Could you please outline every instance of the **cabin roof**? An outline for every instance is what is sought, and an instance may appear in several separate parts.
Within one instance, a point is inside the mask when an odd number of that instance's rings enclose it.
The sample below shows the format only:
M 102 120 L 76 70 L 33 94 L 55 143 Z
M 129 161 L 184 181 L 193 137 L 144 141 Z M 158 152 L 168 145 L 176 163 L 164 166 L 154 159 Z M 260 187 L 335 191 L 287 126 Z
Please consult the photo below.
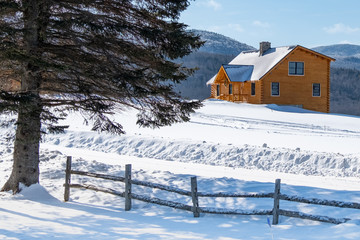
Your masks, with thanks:
M 291 52 L 296 48 L 303 49 L 318 55 L 322 57 L 330 60 L 335 62 L 335 59 L 298 45 L 288 46 L 282 47 L 270 48 L 261 55 L 259 50 L 247 51 L 243 51 L 228 64 L 222 66 L 234 66 L 233 68 L 227 67 L 228 70 L 225 69 L 226 72 L 231 81 L 242 81 L 240 82 L 251 80 L 249 81 L 260 80 L 264 76 L 284 58 Z M 216 79 L 217 74 L 207 82 L 207 85 L 214 83 Z M 253 68 L 250 76 L 247 75 L 250 73 L 249 66 L 253 66 Z M 246 76 L 239 76 L 242 71 Z M 232 78 L 228 74 L 236 76 Z M 239 80 L 232 80 L 234 79 L 241 79 Z
M 266 51 L 261 55 L 259 51 L 252 51 L 242 52 L 229 63 L 229 65 L 253 65 L 254 69 L 252 74 L 249 80 L 259 80 L 263 76 L 270 70 L 287 55 L 297 46 L 286 46 L 288 47 L 283 47 L 271 48 Z
M 222 66 L 225 71 L 227 76 L 228 76 L 230 81 L 235 82 L 244 82 L 250 80 L 253 73 L 254 67 L 253 65 L 233 65 L 227 64 L 229 65 L 224 65 Z
M 243 81 L 252 80 L 259 80 L 279 62 L 297 46 L 288 46 L 284 47 L 270 48 L 261 55 L 259 50 L 249 51 L 244 51 L 242 52 L 230 62 L 227 66 L 231 65 L 238 66 L 233 69 L 229 71 L 236 71 L 240 72 L 242 70 L 234 70 L 237 68 L 243 68 L 240 66 L 247 66 L 252 65 L 253 69 L 250 77 Z M 211 84 L 215 81 L 217 74 L 209 80 L 206 84 Z M 245 72 L 248 73 L 248 71 Z

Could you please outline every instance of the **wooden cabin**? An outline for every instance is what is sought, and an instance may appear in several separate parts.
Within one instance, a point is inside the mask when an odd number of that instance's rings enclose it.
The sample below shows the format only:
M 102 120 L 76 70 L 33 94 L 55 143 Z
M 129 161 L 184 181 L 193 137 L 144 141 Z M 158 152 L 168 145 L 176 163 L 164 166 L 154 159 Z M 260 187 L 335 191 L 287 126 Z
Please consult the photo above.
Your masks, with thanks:
M 330 104 L 330 63 L 335 59 L 298 45 L 292 46 L 272 48 L 270 42 L 260 42 L 260 50 L 242 52 L 227 65 L 222 65 L 216 75 L 206 83 L 211 86 L 211 98 L 225 100 L 235 102 L 243 102 L 257 104 L 272 104 L 297 106 L 306 109 L 323 112 L 329 112 Z

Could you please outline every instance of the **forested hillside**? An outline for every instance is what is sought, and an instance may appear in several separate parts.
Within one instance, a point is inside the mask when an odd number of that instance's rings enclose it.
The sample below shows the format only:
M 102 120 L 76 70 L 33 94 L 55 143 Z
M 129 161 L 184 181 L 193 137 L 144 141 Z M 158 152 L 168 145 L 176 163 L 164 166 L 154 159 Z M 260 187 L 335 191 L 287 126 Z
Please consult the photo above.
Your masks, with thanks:
M 330 111 L 336 113 L 343 113 L 355 115 L 360 115 L 360 71 L 355 69 L 337 68 L 331 68 L 331 79 L 330 104 Z
M 354 68 L 360 70 L 360 46 L 358 45 L 346 44 L 336 44 L 338 45 L 322 46 L 313 48 L 313 50 L 332 57 L 336 59 L 336 61 L 332 63 L 332 66 L 338 68 Z
M 217 54 L 204 52 L 196 52 L 189 55 L 182 59 L 181 62 L 183 62 L 185 66 L 190 67 L 198 67 L 198 69 L 193 76 L 190 77 L 186 80 L 179 84 L 175 86 L 176 91 L 180 92 L 182 96 L 192 99 L 207 99 L 210 95 L 210 87 L 206 85 L 207 81 L 216 74 L 222 64 L 225 64 L 231 61 L 234 57 L 234 55 Z
M 216 33 L 200 30 L 191 30 L 194 34 L 200 35 L 202 40 L 207 42 L 198 51 L 191 54 L 178 61 L 184 63 L 185 66 L 194 68 L 194 67 L 198 68 L 194 75 L 190 77 L 185 81 L 175 86 L 175 88 L 183 97 L 194 99 L 207 99 L 210 95 L 210 88 L 206 84 L 207 81 L 216 74 L 222 64 L 226 64 L 229 62 L 242 51 L 254 50 L 255 48 L 246 44 L 237 41 L 228 37 Z

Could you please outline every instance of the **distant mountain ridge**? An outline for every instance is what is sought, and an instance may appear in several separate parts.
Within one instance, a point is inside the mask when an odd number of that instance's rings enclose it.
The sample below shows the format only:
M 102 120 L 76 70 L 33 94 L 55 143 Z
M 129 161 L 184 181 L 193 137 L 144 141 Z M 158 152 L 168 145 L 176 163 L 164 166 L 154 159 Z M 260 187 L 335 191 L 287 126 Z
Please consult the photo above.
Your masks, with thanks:
M 313 48 L 312 49 L 323 54 L 331 56 L 342 57 L 356 56 L 360 56 L 360 47 L 359 45 L 347 44 L 334 44 L 336 45 L 322 46 L 321 46 Z
M 313 50 L 328 56 L 335 58 L 336 60 L 332 65 L 333 67 L 344 68 L 355 69 L 360 70 L 360 47 L 359 45 L 347 44 L 337 44 L 335 45 L 323 46 L 312 48 Z
M 202 41 L 203 40 L 207 42 L 197 51 L 202 52 L 211 53 L 225 55 L 229 55 L 236 56 L 243 51 L 258 50 L 251 46 L 220 34 L 213 32 L 202 30 L 193 29 L 189 31 L 201 36 Z M 311 49 L 328 56 L 335 58 L 337 60 L 331 65 L 334 67 L 349 68 L 353 69 L 354 68 L 360 70 L 360 45 L 348 44 L 334 44 L 336 45 L 320 46 Z
M 197 35 L 201 36 L 201 39 L 207 42 L 198 50 L 202 52 L 236 56 L 243 51 L 253 50 L 257 50 L 255 48 L 251 46 L 220 34 L 212 32 L 201 30 L 194 30 L 196 29 L 189 30 Z

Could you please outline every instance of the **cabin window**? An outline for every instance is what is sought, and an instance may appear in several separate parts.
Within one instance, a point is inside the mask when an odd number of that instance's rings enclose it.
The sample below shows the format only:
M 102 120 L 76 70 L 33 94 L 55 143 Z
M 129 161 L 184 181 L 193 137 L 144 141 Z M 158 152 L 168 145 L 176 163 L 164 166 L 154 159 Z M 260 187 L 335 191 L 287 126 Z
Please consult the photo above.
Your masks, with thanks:
M 315 97 L 320 97 L 321 95 L 321 90 L 320 85 L 321 87 L 320 83 L 313 83 L 312 86 L 313 90 L 312 91 L 312 96 Z
M 304 62 L 289 62 L 289 75 L 304 75 Z
M 233 93 L 233 85 L 231 84 L 229 84 L 229 95 L 232 95 Z
M 255 91 L 255 85 L 256 87 L 255 82 L 251 82 L 251 95 L 254 96 L 256 92 Z
M 220 86 L 218 83 L 216 86 L 216 96 L 220 96 Z
M 280 96 L 280 86 L 279 82 L 272 82 L 271 85 L 271 96 Z

